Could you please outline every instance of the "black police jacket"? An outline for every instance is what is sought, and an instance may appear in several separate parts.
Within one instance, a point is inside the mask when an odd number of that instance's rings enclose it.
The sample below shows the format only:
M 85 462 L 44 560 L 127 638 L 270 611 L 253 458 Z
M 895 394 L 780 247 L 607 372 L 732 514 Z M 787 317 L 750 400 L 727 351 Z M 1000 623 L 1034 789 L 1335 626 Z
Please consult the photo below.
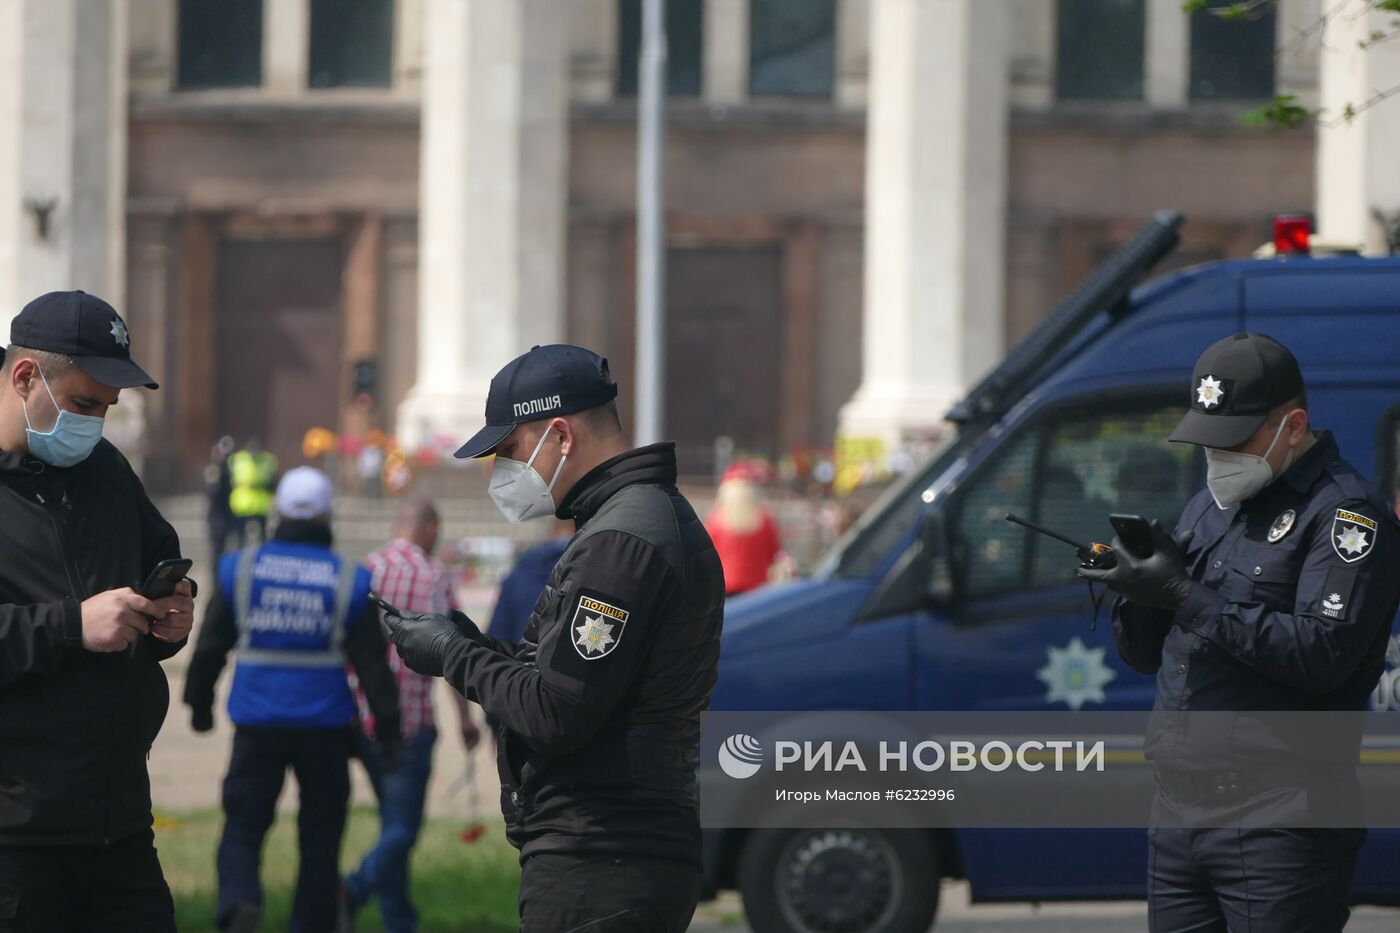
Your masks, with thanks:
M 147 755 L 165 717 L 169 698 L 166 678 L 158 663 L 182 648 L 145 635 L 129 652 L 95 653 L 82 649 L 81 601 L 118 587 L 138 587 L 159 560 L 181 556 L 177 535 L 152 504 L 128 462 L 115 447 L 103 440 L 88 459 L 69 469 L 56 469 L 31 458 L 0 452 L 0 845 L 105 844 L 148 829 L 152 824 Z
M 445 665 L 445 678 L 498 721 L 498 763 L 508 838 L 525 855 L 545 851 L 626 853 L 698 861 L 700 843 L 695 776 L 702 712 L 707 708 L 716 677 L 725 587 L 719 559 L 701 521 L 676 487 L 675 445 L 667 443 L 636 449 L 605 462 L 583 477 L 562 503 L 558 516 L 575 520 L 578 529 L 538 597 L 520 645 L 511 647 L 481 634 L 453 649 Z
M 1341 456 L 1331 434 L 1325 433 L 1282 476 L 1240 506 L 1221 511 L 1206 490 L 1192 499 L 1181 516 L 1176 533 L 1194 532 L 1185 556 L 1195 587 L 1176 612 L 1141 607 L 1120 599 L 1115 605 L 1113 623 L 1120 654 L 1136 671 L 1157 674 L 1157 711 L 1363 711 L 1382 673 L 1387 642 L 1400 597 L 1400 577 L 1393 571 L 1400 554 L 1400 524 L 1381 495 Z M 1182 739 L 1180 726 L 1170 716 L 1158 716 L 1147 750 L 1159 762 L 1186 769 L 1208 766 L 1225 746 L 1194 746 Z M 1235 723 L 1229 754 L 1249 758 L 1251 737 Z M 1337 752 L 1355 754 L 1360 724 L 1353 735 L 1337 736 Z M 1350 719 L 1338 720 L 1345 732 L 1354 728 Z M 1278 739 L 1258 736 L 1260 746 Z

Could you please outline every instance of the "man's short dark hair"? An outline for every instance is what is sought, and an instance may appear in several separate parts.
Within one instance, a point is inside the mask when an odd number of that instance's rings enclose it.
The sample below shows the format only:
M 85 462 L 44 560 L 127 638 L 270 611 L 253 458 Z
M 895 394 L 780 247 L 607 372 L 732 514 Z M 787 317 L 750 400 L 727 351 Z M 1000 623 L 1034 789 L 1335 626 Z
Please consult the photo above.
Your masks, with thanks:
M 1298 394 L 1288 401 L 1276 407 L 1270 414 L 1267 424 L 1276 426 L 1289 412 L 1300 409 L 1308 413 L 1308 399 L 1305 387 Z
M 595 437 L 602 439 L 606 439 L 621 433 L 622 427 L 617 400 L 614 398 L 603 404 L 580 412 L 579 417 Z
M 21 358 L 31 358 L 38 364 L 47 379 L 56 379 L 66 374 L 77 363 L 72 357 L 62 354 L 15 345 L 11 345 L 5 350 L 3 364 L 0 364 L 0 371 L 9 374 Z

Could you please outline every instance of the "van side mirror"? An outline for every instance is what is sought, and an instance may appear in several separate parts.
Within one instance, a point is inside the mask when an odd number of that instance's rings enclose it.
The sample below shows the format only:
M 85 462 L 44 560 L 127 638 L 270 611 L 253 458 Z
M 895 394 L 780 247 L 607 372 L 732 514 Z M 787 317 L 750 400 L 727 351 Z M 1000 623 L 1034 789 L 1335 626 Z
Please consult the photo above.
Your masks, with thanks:
M 858 614 L 859 621 L 951 605 L 956 595 L 944 520 L 940 512 L 931 510 L 922 517 L 916 536 L 899 557 Z

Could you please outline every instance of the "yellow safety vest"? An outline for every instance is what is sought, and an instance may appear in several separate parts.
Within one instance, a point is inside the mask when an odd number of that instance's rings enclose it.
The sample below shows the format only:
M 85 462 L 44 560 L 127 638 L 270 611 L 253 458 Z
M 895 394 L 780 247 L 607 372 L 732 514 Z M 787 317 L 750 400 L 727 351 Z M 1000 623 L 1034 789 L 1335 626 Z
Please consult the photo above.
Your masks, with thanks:
M 269 452 L 263 451 L 256 454 L 241 449 L 230 456 L 229 461 L 231 491 L 229 502 L 230 510 L 234 516 L 242 518 L 264 516 L 270 512 L 274 499 L 273 483 L 278 469 L 278 459 Z

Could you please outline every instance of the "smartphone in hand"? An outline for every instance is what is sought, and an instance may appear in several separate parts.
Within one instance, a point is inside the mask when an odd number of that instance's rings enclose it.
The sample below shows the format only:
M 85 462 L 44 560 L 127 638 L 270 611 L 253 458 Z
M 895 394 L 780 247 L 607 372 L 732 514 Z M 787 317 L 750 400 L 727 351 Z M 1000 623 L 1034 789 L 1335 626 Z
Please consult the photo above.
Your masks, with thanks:
M 401 611 L 374 592 L 368 593 L 368 599 L 370 603 L 378 608 L 386 614 L 402 618 L 403 614 Z
M 147 599 L 156 600 L 168 597 L 174 594 L 179 582 L 187 576 L 193 564 L 192 559 L 180 558 L 174 558 L 161 561 L 156 565 L 138 592 Z
M 1151 528 L 1148 520 L 1139 515 L 1111 514 L 1109 520 L 1124 548 L 1137 558 L 1144 559 L 1152 556 L 1155 550 Z

